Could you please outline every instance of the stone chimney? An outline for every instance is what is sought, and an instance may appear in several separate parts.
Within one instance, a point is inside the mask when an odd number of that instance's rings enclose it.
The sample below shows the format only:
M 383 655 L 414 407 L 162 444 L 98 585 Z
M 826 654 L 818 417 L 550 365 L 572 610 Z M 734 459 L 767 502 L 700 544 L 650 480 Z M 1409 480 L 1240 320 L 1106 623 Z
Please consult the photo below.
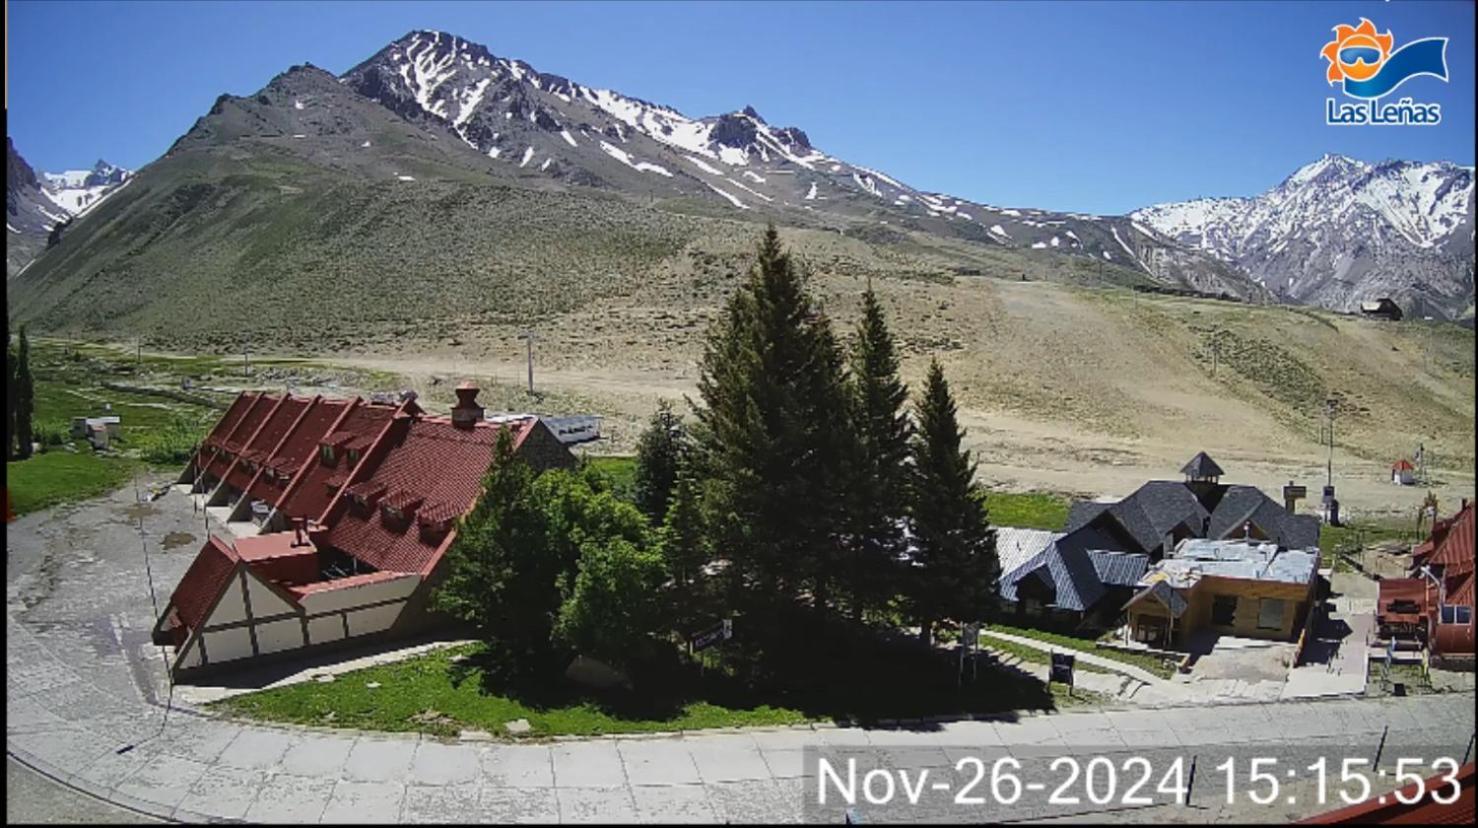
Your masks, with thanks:
M 451 410 L 452 422 L 455 427 L 471 429 L 475 424 L 483 419 L 484 409 L 475 401 L 479 390 L 478 386 L 470 381 L 463 381 L 455 390 L 457 397 L 457 403 Z

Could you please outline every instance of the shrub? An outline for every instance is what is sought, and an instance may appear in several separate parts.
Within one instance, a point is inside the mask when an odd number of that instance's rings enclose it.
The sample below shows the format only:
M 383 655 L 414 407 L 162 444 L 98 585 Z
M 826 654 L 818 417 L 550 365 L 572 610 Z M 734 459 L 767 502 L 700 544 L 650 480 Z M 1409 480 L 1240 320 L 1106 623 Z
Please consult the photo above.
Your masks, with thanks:
M 141 457 L 148 462 L 160 465 L 172 465 L 187 462 L 205 431 L 202 427 L 182 417 L 174 417 L 170 423 L 146 434 L 139 439 L 138 443 Z

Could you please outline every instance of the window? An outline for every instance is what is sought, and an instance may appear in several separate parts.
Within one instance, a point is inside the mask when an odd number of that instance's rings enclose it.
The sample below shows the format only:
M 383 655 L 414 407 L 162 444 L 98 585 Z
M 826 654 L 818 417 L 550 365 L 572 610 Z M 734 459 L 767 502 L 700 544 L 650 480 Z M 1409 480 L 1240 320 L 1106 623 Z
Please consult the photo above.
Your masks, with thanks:
M 358 450 L 354 449 L 349 449 L 347 452 L 347 459 L 350 464 L 357 464 L 360 454 Z
M 1211 615 L 1211 624 L 1219 626 L 1233 626 L 1235 622 L 1235 614 L 1238 600 L 1236 596 L 1216 595 L 1213 599 Z
M 1285 604 L 1284 599 L 1261 599 L 1259 606 L 1258 629 L 1282 629 Z
M 323 463 L 332 464 L 335 459 L 334 449 L 333 446 L 327 445 L 320 446 L 320 456 Z
M 1471 607 L 1463 605 L 1443 605 L 1440 609 L 1440 622 L 1443 624 L 1454 624 L 1465 625 L 1471 623 Z

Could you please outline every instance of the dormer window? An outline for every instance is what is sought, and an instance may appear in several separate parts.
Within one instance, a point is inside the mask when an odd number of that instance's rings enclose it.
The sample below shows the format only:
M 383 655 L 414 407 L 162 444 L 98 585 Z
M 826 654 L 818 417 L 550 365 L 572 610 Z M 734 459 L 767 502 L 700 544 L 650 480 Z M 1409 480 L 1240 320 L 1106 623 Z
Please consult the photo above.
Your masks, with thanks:
M 335 461 L 335 451 L 333 445 L 322 445 L 320 448 L 320 459 L 325 464 L 332 465 Z
M 360 456 L 360 452 L 356 449 L 352 448 L 347 450 L 347 459 L 349 464 L 354 465 L 358 463 Z

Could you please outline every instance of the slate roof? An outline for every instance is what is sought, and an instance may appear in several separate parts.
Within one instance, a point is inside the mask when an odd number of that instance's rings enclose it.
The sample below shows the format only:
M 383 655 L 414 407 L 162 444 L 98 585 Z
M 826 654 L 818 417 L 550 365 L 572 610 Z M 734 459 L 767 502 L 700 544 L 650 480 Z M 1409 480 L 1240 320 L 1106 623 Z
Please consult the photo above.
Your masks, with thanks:
M 1203 451 L 1198 453 L 1181 469 L 1182 473 L 1192 477 L 1201 478 L 1219 477 L 1224 474 L 1223 469 Z
M 1027 577 L 1034 575 L 1046 579 L 1054 589 L 1056 596 L 1053 606 L 1066 610 L 1085 612 L 1097 603 L 1104 594 L 1104 587 L 1086 547 L 1103 539 L 1091 527 L 1058 539 L 1008 573 L 1003 573 L 999 581 L 999 592 L 1006 601 L 1017 601 L 1017 585 Z
M 1002 573 L 1009 573 L 1046 548 L 1049 544 L 1063 536 L 1064 534 L 1041 530 L 1011 527 L 996 527 L 996 549 Z
M 1237 484 L 1196 485 L 1178 481 L 1150 481 L 1116 504 L 1077 502 L 1070 507 L 1067 528 L 1069 533 L 1090 525 L 1103 525 L 1103 521 L 1111 521 L 1119 530 L 1105 532 L 1111 537 L 1122 534 L 1124 542 L 1112 542 L 1101 548 L 1153 554 L 1160 550 L 1167 535 L 1178 532 L 1181 537 L 1241 538 L 1247 521 L 1252 522 L 1264 537 L 1288 548 L 1299 549 L 1318 545 L 1318 519 L 1311 515 L 1290 515 L 1283 506 L 1255 487 Z
M 1149 560 L 1147 555 L 1103 550 L 1088 550 L 1088 554 L 1093 564 L 1099 579 L 1105 586 L 1132 587 L 1136 585 L 1148 569 Z

